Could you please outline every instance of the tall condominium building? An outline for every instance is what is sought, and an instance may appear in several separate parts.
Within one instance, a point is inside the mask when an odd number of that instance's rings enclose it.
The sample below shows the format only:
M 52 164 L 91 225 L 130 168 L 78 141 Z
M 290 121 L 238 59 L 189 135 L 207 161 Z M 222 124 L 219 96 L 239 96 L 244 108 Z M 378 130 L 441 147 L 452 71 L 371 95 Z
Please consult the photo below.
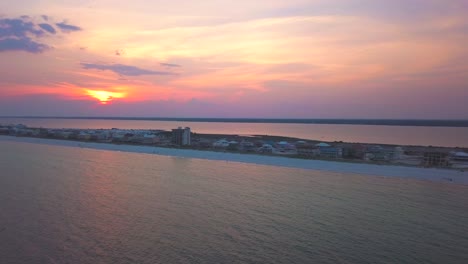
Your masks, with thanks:
M 180 127 L 176 129 L 172 129 L 172 142 L 176 144 L 177 145 L 183 146 L 187 145 L 191 145 L 191 132 L 189 127 L 185 127 L 185 128 Z

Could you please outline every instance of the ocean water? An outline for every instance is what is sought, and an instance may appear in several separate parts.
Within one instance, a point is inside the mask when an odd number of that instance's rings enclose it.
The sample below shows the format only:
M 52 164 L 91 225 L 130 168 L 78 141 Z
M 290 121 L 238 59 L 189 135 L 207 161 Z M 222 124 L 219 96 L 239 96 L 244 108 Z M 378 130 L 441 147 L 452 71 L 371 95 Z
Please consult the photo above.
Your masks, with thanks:
M 22 143 L 0 142 L 0 263 L 282 263 L 468 263 L 468 186 L 412 180 L 326 172 L 227 162 L 168 157 L 163 156 Z
M 21 123 L 33 127 L 97 129 L 101 128 L 142 129 L 156 129 L 169 130 L 182 126 L 191 127 L 192 132 L 211 134 L 267 135 L 283 136 L 322 141 L 336 141 L 404 145 L 438 146 L 449 147 L 461 147 L 468 148 L 468 127 L 441 127 L 419 126 L 398 126 L 376 125 L 314 124 L 259 123 L 238 123 L 204 122 L 129 120 L 107 120 L 85 119 L 58 119 L 36 118 L 0 118 L 0 124 Z

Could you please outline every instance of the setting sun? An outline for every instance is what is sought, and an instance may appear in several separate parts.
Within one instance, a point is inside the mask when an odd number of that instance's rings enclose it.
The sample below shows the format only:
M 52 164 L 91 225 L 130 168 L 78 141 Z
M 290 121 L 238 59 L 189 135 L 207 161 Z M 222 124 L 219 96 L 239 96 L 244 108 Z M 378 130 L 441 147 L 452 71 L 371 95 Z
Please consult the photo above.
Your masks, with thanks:
M 107 104 L 111 101 L 116 98 L 124 98 L 126 94 L 121 92 L 115 92 L 105 91 L 99 90 L 101 91 L 90 90 L 86 90 L 87 94 L 90 96 L 99 100 L 101 104 Z

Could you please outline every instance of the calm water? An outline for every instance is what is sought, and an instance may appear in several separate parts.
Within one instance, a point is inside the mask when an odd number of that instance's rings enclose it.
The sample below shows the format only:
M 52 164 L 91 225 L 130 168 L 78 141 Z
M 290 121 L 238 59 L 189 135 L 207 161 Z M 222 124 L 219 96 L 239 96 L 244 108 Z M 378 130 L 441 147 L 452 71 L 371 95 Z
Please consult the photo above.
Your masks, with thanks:
M 0 263 L 280 263 L 468 263 L 468 186 L 366 176 L 330 173 L 225 162 L 177 158 L 151 155 L 18 143 L 0 142 Z
M 35 127 L 60 128 L 89 128 L 93 129 L 106 128 L 139 129 L 159 129 L 168 130 L 181 126 L 187 126 L 191 127 L 192 131 L 197 133 L 220 134 L 261 135 L 273 135 L 293 137 L 314 140 L 388 144 L 457 147 L 468 147 L 468 127 L 432 127 L 410 126 L 384 126 L 362 125 L 333 125 L 319 124 L 249 123 L 232 123 L 198 122 L 155 121 L 133 120 L 96 120 L 74 119 L 44 119 L 0 118 L 0 124 L 21 123 Z

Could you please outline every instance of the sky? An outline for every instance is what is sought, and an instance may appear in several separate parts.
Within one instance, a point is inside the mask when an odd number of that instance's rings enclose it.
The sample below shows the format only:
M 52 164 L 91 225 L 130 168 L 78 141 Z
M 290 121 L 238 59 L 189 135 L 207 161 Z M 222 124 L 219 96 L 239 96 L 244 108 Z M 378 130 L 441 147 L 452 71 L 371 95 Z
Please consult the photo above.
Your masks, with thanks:
M 89 116 L 162 117 L 343 118 L 464 119 L 468 119 L 468 0 L 462 0 L 237 0 L 173 1 L 111 0 L 1 0 L 0 5 L 0 116 Z

